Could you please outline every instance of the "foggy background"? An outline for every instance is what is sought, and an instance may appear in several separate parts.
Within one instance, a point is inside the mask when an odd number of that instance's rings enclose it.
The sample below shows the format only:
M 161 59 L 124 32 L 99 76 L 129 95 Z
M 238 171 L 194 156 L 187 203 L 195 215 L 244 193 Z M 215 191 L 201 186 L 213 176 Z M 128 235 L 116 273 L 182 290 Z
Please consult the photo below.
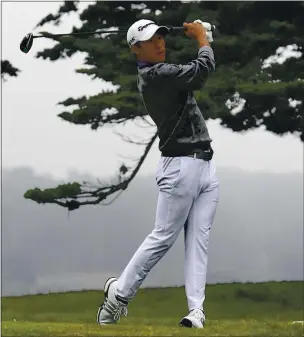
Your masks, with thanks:
M 106 278 L 120 274 L 137 248 L 153 228 L 157 193 L 157 189 L 154 176 L 138 176 L 124 193 L 111 206 L 86 206 L 70 213 L 65 209 L 55 205 L 39 205 L 23 198 L 24 190 L 35 187 L 52 187 L 64 182 L 51 177 L 38 175 L 28 168 L 19 168 L 14 170 L 3 170 L 2 241 L 2 294 L 7 295 L 68 290 L 91 289 L 102 289 Z M 209 266 L 207 279 L 209 283 L 247 281 L 255 282 L 271 280 L 303 280 L 303 194 L 302 190 L 303 178 L 301 174 L 290 174 L 250 173 L 236 169 L 218 169 L 218 175 L 221 183 L 220 202 L 211 234 Z M 158 263 L 148 276 L 143 286 L 166 286 L 183 285 L 183 232 L 176 243 L 166 256 Z M 90 177 L 74 173 L 70 180 L 81 181 Z

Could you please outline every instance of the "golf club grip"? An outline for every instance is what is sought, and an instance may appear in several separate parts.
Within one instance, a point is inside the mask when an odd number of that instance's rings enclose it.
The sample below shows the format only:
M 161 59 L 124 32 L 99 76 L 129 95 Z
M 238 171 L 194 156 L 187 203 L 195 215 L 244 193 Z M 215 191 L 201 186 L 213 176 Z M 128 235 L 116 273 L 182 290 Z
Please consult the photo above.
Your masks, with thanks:
M 171 27 L 170 30 L 175 31 L 181 30 L 185 30 L 185 28 L 183 27 Z M 211 25 L 211 28 L 212 32 L 215 31 L 216 28 L 215 25 Z

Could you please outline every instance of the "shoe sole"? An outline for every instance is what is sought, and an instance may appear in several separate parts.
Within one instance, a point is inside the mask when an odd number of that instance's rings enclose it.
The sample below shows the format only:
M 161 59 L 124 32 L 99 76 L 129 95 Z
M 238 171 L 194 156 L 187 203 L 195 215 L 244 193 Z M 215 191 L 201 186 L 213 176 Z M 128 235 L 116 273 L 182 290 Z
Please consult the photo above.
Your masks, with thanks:
M 106 299 L 108 296 L 108 292 L 109 288 L 113 282 L 117 281 L 117 278 L 113 277 L 109 278 L 106 282 L 104 286 L 104 295 Z M 96 319 L 97 323 L 97 324 L 102 325 L 108 325 L 104 323 L 100 323 L 99 321 L 99 317 L 102 309 L 102 306 L 100 306 L 98 310 Z
M 192 328 L 193 326 L 192 322 L 188 319 L 184 318 L 180 321 L 179 325 L 183 327 Z
M 179 325 L 182 327 L 191 328 L 195 328 L 200 329 L 204 328 L 204 324 L 202 327 L 197 327 L 193 325 L 192 321 L 186 318 L 184 318 L 180 321 Z

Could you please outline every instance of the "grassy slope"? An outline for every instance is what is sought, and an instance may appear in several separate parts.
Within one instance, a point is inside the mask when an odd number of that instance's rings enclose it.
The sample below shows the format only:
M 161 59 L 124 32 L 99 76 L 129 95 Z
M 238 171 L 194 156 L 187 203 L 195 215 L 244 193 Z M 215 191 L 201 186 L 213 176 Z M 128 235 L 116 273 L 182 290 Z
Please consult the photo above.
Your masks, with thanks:
M 95 322 L 96 310 L 104 295 L 99 291 L 88 291 L 17 297 L 10 297 L 2 298 L 2 335 L 36 336 L 40 335 L 57 336 L 103 336 L 127 335 L 138 336 L 148 335 L 163 336 L 175 335 L 238 336 L 303 336 L 303 325 L 291 323 L 297 320 L 304 320 L 303 313 L 304 303 L 303 282 L 283 282 L 279 283 L 207 285 L 205 309 L 207 314 L 207 324 L 204 330 L 187 329 L 178 327 L 178 320 L 188 312 L 183 288 L 141 289 L 129 306 L 129 316 L 121 321 L 118 325 L 105 327 L 97 326 Z

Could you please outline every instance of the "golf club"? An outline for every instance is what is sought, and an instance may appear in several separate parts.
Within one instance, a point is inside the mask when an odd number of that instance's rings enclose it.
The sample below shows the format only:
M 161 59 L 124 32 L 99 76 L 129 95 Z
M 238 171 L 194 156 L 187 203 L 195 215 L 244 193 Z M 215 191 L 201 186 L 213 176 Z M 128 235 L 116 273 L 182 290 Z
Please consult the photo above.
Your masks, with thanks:
M 84 36 L 98 34 L 107 33 L 125 33 L 128 31 L 125 29 L 119 30 L 102 30 L 91 32 L 79 32 L 75 33 L 53 34 L 48 34 L 47 36 L 43 35 L 34 35 L 31 33 L 27 34 L 22 40 L 20 44 L 20 50 L 24 53 L 28 53 L 30 50 L 33 44 L 33 40 L 37 38 L 51 38 L 55 36 L 59 37 L 60 36 Z M 174 31 L 184 30 L 184 27 L 168 27 L 170 33 Z M 211 26 L 212 31 L 214 31 L 216 26 L 212 25 Z

